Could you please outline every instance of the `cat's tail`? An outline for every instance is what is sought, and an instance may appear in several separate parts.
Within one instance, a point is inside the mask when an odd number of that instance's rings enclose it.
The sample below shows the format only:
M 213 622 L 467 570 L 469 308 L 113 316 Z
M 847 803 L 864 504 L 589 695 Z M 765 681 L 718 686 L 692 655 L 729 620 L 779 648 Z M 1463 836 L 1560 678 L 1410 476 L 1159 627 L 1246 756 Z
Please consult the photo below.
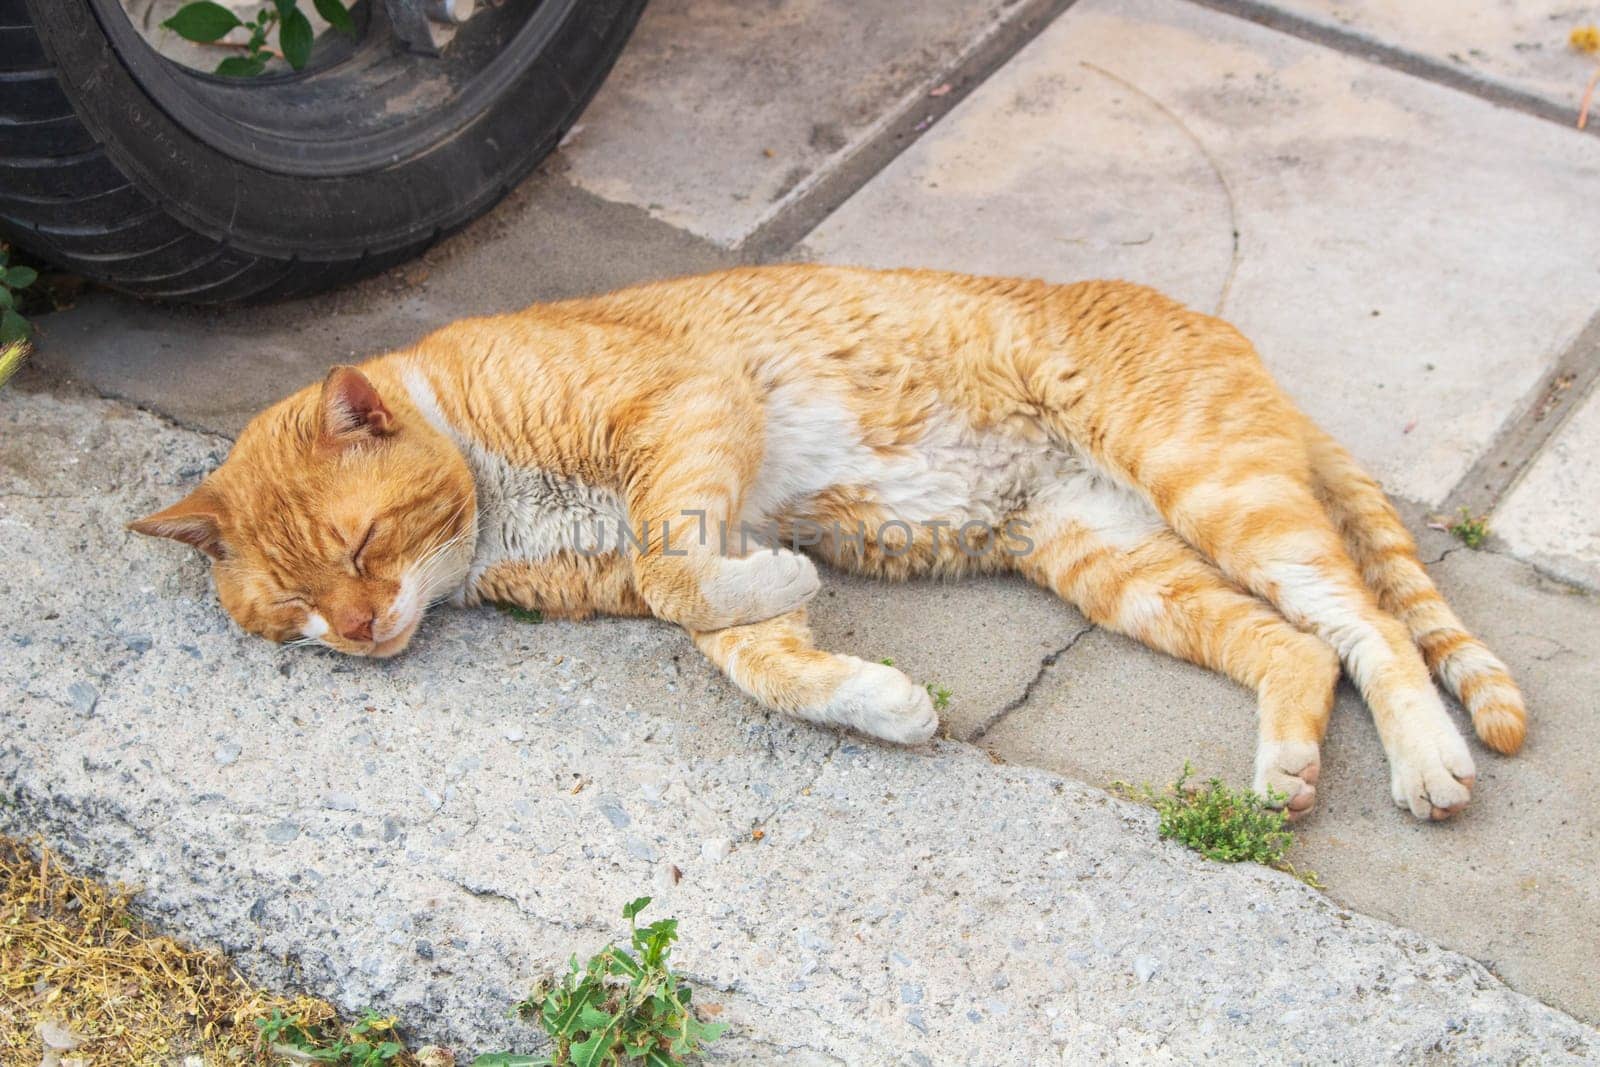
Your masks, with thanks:
M 1465 627 L 1440 594 L 1418 558 L 1414 540 L 1380 486 L 1338 442 L 1308 421 L 1305 438 L 1318 493 L 1382 608 L 1406 625 L 1436 679 L 1469 710 L 1476 733 L 1489 748 L 1508 754 L 1520 749 L 1526 733 L 1526 710 L 1521 693 L 1502 661 Z

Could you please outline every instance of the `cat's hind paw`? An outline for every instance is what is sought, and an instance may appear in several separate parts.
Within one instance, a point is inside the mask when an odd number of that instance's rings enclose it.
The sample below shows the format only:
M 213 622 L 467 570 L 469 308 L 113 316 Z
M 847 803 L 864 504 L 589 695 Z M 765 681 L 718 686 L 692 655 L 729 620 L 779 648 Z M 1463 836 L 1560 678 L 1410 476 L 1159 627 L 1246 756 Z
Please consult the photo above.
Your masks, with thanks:
M 1316 802 L 1316 784 L 1320 775 L 1320 756 L 1318 746 L 1310 741 L 1261 741 L 1257 752 L 1254 791 L 1273 807 L 1281 808 L 1289 821 L 1295 821 L 1310 813 Z
M 1475 766 L 1465 743 L 1449 721 L 1445 721 L 1430 731 L 1417 730 L 1394 747 L 1390 754 L 1392 796 L 1397 806 L 1407 809 L 1417 818 L 1438 821 L 1449 819 L 1467 806 L 1475 780 Z
M 914 684 L 896 669 L 883 664 L 860 662 L 853 674 L 842 683 L 830 698 L 826 711 L 828 721 L 849 727 L 881 740 L 904 745 L 920 744 L 932 737 L 938 726 L 938 719 L 931 697 L 925 689 Z

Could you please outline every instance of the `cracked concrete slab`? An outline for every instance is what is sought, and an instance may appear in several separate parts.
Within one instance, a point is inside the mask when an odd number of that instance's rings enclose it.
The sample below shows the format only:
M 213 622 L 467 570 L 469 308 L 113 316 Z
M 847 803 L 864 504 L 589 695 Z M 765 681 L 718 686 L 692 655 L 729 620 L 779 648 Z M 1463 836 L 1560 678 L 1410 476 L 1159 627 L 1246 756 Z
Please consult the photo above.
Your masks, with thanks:
M 1536 562 L 1549 571 L 1593 588 L 1600 588 L 1600 390 L 1595 390 L 1584 400 L 1494 512 L 1490 528 L 1518 555 Z
M 650 4 L 633 39 L 558 162 L 577 185 L 603 197 L 647 209 L 653 216 L 728 248 L 737 244 L 844 163 L 910 103 L 939 86 L 966 56 L 1047 4 L 1026 0 L 928 0 L 915 4 L 862 4 L 848 0 L 797 0 L 756 6 L 735 0 L 670 0 Z
M 175 494 L 218 460 L 223 443 L 106 401 L 12 391 L 0 395 L 0 597 L 7 605 L 0 634 L 0 829 L 43 833 L 72 858 L 109 877 L 144 883 L 143 909 L 171 931 L 228 950 L 256 980 L 305 987 L 353 1009 L 369 1002 L 407 1018 L 420 1036 L 472 1048 L 537 1043 L 505 1010 L 533 977 L 615 932 L 622 902 L 647 891 L 683 923 L 682 965 L 735 1029 L 718 1054 L 724 1062 L 1030 1064 L 1053 1061 L 1229 1058 L 1257 1062 L 1454 1058 L 1488 1063 L 1577 1062 L 1600 1055 L 1600 1032 L 1504 986 L 1479 964 L 1395 927 L 1353 914 L 1290 878 L 1255 867 L 1221 867 L 1155 837 L 1152 813 L 1045 771 L 996 766 L 970 746 L 945 742 L 914 752 L 889 749 L 763 714 L 736 697 L 670 628 L 643 621 L 527 626 L 488 611 L 440 613 L 405 657 L 380 663 L 277 648 L 235 632 L 215 603 L 198 557 L 124 532 L 122 522 Z M 1381 833 L 1406 834 L 1411 824 L 1392 815 Z
M 1506 759 L 1472 743 L 1479 779 L 1473 803 L 1461 818 L 1443 826 L 1417 824 L 1400 815 L 1389 798 L 1387 765 L 1368 712 L 1348 683 L 1342 687 L 1324 750 L 1317 812 L 1298 828 L 1294 861 L 1319 873 L 1334 901 L 1417 930 L 1487 964 L 1514 986 L 1590 1021 L 1600 1021 L 1600 991 L 1592 981 L 1600 902 L 1592 887 L 1600 873 L 1600 814 L 1585 800 L 1600 793 L 1600 768 L 1584 754 L 1600 750 L 1594 695 L 1600 692 L 1600 600 L 1550 581 L 1523 563 L 1463 548 L 1425 530 L 1425 558 L 1442 558 L 1430 572 L 1463 619 L 1505 659 L 1524 690 L 1530 711 L 1530 738 L 1522 753 Z M 1157 654 L 1119 636 L 1095 630 L 1047 671 L 1030 699 L 983 736 L 979 743 L 1011 762 L 1048 768 L 1091 783 L 1171 781 L 1189 760 L 1201 777 L 1217 775 L 1240 787 L 1251 782 L 1255 736 L 1255 698 L 1219 676 Z M 1470 725 L 1460 713 L 1456 721 L 1470 737 Z
M 1193 5 L 1162 0 L 1087 0 L 1076 4 L 809 235 L 802 246 L 822 261 L 912 266 L 1069 279 L 1112 276 L 1147 282 L 1240 325 L 1299 403 L 1352 448 L 1391 488 L 1412 499 L 1437 504 L 1471 467 L 1592 315 L 1600 265 L 1600 205 L 1589 191 L 1600 178 L 1600 140 Z
M 1281 12 L 1299 16 L 1310 24 L 1404 51 L 1435 62 L 1489 86 L 1500 87 L 1541 100 L 1575 120 L 1584 86 L 1594 70 L 1594 58 L 1572 48 L 1567 40 L 1573 28 L 1600 22 L 1600 4 L 1557 0 L 1518 0 L 1514 3 L 1459 4 L 1441 0 L 1395 4 L 1368 0 L 1249 0 L 1234 5 L 1230 0 L 1201 0 L 1224 9 L 1235 8 L 1250 12 Z

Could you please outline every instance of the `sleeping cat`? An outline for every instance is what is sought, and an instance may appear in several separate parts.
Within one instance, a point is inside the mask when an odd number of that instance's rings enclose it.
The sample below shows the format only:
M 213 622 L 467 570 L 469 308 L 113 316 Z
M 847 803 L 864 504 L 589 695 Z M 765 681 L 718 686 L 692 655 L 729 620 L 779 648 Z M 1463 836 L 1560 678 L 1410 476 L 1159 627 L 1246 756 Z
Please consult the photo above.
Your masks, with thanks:
M 1462 702 L 1484 744 L 1510 754 L 1525 738 L 1525 706 L 1503 663 L 1462 626 L 1419 564 L 1413 541 L 1376 482 L 1284 396 L 1238 331 L 1145 288 L 1115 281 L 1066 285 L 929 272 L 785 266 L 733 270 L 452 324 L 407 349 L 347 368 L 269 408 L 245 429 L 226 462 L 183 501 L 131 524 L 135 531 L 184 541 L 209 555 L 221 604 L 243 628 L 271 639 L 381 658 L 403 650 L 434 603 L 509 602 L 556 617 L 646 613 L 678 624 L 738 687 L 768 708 L 909 745 L 930 738 L 938 723 L 927 692 L 891 667 L 813 648 L 803 607 L 819 588 L 816 568 L 795 542 L 836 566 L 888 578 L 1015 571 L 1055 591 L 1096 623 L 1229 676 L 1259 693 L 1255 788 L 1300 817 L 1314 805 L 1322 740 L 1342 662 L 1370 706 L 1389 759 L 1393 800 L 1420 818 L 1446 819 L 1468 803 L 1475 765 L 1428 673 Z

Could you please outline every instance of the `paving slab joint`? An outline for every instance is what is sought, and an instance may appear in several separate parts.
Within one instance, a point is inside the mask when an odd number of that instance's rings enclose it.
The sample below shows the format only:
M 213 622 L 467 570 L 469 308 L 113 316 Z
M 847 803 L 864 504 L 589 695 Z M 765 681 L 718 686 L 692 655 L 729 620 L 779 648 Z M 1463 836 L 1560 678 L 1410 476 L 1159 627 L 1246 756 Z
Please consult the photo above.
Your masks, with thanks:
M 1600 313 L 1594 315 L 1565 349 L 1553 368 L 1542 378 L 1517 411 L 1496 434 L 1493 442 L 1447 495 L 1441 507 L 1444 515 L 1457 516 L 1464 507 L 1470 515 L 1490 515 L 1512 490 L 1600 382 Z
M 769 262 L 784 258 L 799 241 L 998 70 L 1072 5 L 1075 0 L 1023 0 L 1017 11 L 1002 18 L 988 32 L 962 50 L 950 64 L 934 72 L 895 103 L 846 157 L 804 180 L 734 247 L 746 262 Z
M 57 396 L 76 394 L 116 403 L 156 419 L 167 427 L 198 435 L 209 441 L 231 448 L 234 439 L 224 433 L 196 424 L 190 423 L 163 410 L 117 392 L 41 370 L 30 370 L 26 367 L 13 386 L 24 383 L 28 392 L 45 392 Z M 52 498 L 71 499 L 69 494 L 52 494 Z
M 1576 128 L 1577 112 L 1536 95 L 1364 35 L 1283 10 L 1260 0 L 1187 0 L 1193 4 L 1248 21 L 1285 34 L 1479 98 L 1497 106 L 1515 110 L 1558 124 L 1580 136 L 1600 136 L 1600 123 L 1591 122 L 1584 131 Z

